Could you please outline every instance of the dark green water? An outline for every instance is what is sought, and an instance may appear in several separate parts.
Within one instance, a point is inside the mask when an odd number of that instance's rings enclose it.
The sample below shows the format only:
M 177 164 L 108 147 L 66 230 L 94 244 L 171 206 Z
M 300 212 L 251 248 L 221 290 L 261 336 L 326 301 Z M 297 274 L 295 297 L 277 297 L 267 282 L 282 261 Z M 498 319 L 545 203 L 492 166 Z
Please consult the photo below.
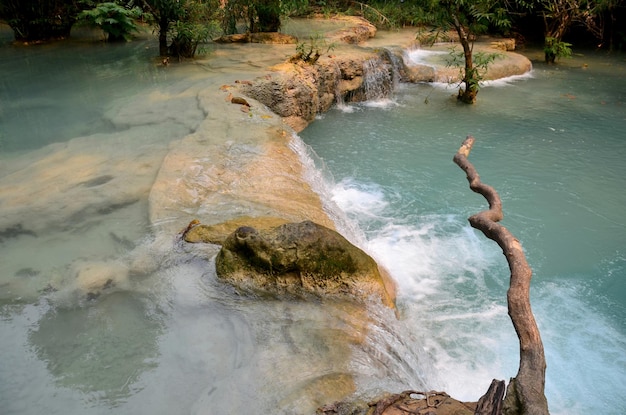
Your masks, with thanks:
M 516 375 L 518 354 L 515 334 L 506 314 L 507 265 L 497 246 L 467 226 L 466 217 L 487 207 L 484 201 L 468 189 L 465 174 L 450 160 L 467 134 L 477 137 L 470 158 L 486 183 L 496 187 L 502 198 L 505 216 L 503 223 L 521 240 L 534 273 L 531 299 L 543 336 L 548 361 L 547 392 L 552 414 L 619 413 L 626 411 L 621 389 L 626 382 L 626 174 L 626 62 L 623 56 L 608 56 L 591 52 L 550 68 L 537 61 L 531 76 L 483 87 L 476 106 L 458 105 L 451 96 L 456 91 L 430 85 L 401 86 L 391 102 L 356 106 L 347 111 L 331 111 L 300 134 L 319 156 L 319 164 L 334 176 L 333 199 L 361 226 L 368 248 L 399 280 L 401 309 L 420 348 L 433 355 L 440 388 L 465 398 L 476 396 L 493 377 L 504 379 Z

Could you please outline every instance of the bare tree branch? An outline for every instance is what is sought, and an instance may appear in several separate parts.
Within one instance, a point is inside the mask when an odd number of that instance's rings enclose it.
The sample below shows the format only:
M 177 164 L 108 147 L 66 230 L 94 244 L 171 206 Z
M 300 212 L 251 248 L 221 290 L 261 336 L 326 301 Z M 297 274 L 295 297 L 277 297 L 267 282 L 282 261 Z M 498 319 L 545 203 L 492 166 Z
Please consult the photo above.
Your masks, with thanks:
M 503 226 L 497 223 L 503 219 L 501 199 L 494 188 L 482 183 L 476 169 L 467 159 L 475 141 L 472 136 L 468 136 L 454 156 L 453 161 L 466 173 L 470 189 L 482 195 L 488 201 L 489 209 L 478 213 L 469 218 L 470 225 L 483 232 L 486 237 L 495 241 L 501 248 L 507 260 L 510 271 L 510 286 L 507 294 L 508 312 L 520 342 L 520 366 L 516 377 L 511 379 L 503 405 L 503 414 L 549 415 L 547 400 L 544 393 L 546 364 L 542 341 L 530 304 L 529 294 L 532 271 L 528 264 L 520 242 Z

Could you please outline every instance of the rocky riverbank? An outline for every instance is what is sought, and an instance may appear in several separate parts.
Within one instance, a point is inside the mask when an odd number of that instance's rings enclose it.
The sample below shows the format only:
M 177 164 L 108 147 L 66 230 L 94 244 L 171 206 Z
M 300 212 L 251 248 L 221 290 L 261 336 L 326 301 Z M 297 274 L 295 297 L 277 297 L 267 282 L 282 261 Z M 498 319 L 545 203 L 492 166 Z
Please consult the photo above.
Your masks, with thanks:
M 352 30 L 346 29 L 329 33 L 325 42 L 316 41 L 319 57 L 313 64 L 301 59 L 292 59 L 269 68 L 267 74 L 238 85 L 240 92 L 268 107 L 296 131 L 302 131 L 318 114 L 329 110 L 331 106 L 339 102 L 357 102 L 389 96 L 396 82 L 435 82 L 458 83 L 461 78 L 460 68 L 447 66 L 443 61 L 436 63 L 411 61 L 407 52 L 412 49 L 421 49 L 428 52 L 449 54 L 452 48 L 460 48 L 451 36 L 448 42 L 425 46 L 418 41 L 415 29 L 407 29 L 377 34 L 375 27 L 363 19 L 352 17 L 348 19 L 354 26 Z M 486 37 L 475 44 L 475 53 L 494 53 L 498 55 L 484 75 L 484 80 L 492 80 L 526 73 L 532 69 L 531 60 L 514 52 L 515 40 Z M 333 45 L 332 50 L 324 52 L 323 45 Z M 376 89 L 374 97 L 368 89 Z

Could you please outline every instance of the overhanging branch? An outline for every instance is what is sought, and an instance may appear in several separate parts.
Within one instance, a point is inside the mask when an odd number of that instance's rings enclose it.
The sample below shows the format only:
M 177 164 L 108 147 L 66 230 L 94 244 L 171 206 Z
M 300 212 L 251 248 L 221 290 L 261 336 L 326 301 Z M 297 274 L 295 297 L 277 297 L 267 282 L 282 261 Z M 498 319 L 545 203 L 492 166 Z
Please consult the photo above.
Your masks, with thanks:
M 481 182 L 478 173 L 468 158 L 475 141 L 472 136 L 468 136 L 452 159 L 466 174 L 470 189 L 482 195 L 488 201 L 489 209 L 478 213 L 469 218 L 470 225 L 479 230 L 488 238 L 495 241 L 501 248 L 507 260 L 510 271 L 510 285 L 507 294 L 508 311 L 520 343 L 520 364 L 517 376 L 511 379 L 506 395 L 503 407 L 503 414 L 549 415 L 548 407 L 544 392 L 545 386 L 545 372 L 546 364 L 543 346 L 537 325 L 531 309 L 529 295 L 532 270 L 528 264 L 520 242 L 503 226 L 498 223 L 503 217 L 501 199 L 494 188 Z

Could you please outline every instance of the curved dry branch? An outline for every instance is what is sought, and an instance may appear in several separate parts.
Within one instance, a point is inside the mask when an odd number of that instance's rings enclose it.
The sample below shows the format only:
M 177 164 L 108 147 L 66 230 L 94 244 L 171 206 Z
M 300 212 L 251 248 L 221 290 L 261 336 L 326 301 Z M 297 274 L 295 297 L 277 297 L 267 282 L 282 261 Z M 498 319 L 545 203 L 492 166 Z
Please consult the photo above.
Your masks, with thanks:
M 520 242 L 503 226 L 498 223 L 503 217 L 501 199 L 494 188 L 482 183 L 476 169 L 467 159 L 475 141 L 472 136 L 468 136 L 452 159 L 466 174 L 471 190 L 482 195 L 488 201 L 489 209 L 478 213 L 468 218 L 471 226 L 483 232 L 486 237 L 495 241 L 501 248 L 507 260 L 510 271 L 510 286 L 507 294 L 508 312 L 520 342 L 520 364 L 517 376 L 511 380 L 504 400 L 503 414 L 545 415 L 549 414 L 547 402 L 544 392 L 546 363 L 542 341 L 530 304 L 529 294 L 532 271 L 528 264 Z

